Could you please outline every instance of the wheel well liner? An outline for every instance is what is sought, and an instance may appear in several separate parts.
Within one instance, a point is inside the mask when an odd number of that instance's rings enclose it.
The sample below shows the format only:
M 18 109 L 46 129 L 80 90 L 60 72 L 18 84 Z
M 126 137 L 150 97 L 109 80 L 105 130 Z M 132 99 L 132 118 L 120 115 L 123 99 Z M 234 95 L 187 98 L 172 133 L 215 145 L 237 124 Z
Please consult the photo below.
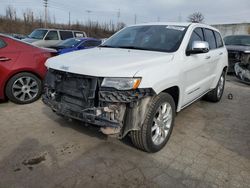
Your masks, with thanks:
M 173 98 L 176 106 L 176 110 L 177 109 L 179 100 L 179 92 L 180 94 L 179 87 L 178 86 L 175 86 L 171 87 L 163 91 L 162 92 L 170 94 Z

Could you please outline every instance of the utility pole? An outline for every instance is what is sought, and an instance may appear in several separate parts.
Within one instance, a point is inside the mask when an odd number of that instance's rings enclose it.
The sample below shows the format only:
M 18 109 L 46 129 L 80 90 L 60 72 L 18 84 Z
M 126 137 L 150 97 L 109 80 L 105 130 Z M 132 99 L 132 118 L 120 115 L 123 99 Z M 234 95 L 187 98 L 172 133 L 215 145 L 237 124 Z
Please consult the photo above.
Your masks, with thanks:
M 71 15 L 69 11 L 69 29 L 71 26 Z
M 47 24 L 48 14 L 47 7 L 48 9 L 48 0 L 43 0 L 45 11 L 45 18 L 44 27 L 47 28 Z
M 134 18 L 134 24 L 138 23 L 137 22 L 137 15 L 135 13 Z

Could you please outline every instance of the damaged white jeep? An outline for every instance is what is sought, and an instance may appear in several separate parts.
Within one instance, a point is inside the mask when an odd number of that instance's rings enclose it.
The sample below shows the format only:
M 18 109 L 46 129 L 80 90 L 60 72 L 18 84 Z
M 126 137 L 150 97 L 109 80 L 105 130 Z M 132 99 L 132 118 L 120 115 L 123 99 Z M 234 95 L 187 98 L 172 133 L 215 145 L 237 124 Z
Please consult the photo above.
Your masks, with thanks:
M 221 98 L 223 93 L 228 62 L 227 51 L 218 31 L 210 26 L 196 23 L 155 23 L 151 24 L 144 24 L 126 27 L 107 40 L 104 44 L 97 48 L 70 53 L 49 59 L 46 64 L 48 71 L 45 81 L 45 92 L 42 100 L 59 115 L 99 126 L 104 134 L 115 134 L 121 139 L 129 135 L 135 147 L 148 152 L 157 152 L 165 146 L 171 134 L 174 124 L 175 114 L 203 96 L 209 101 L 218 102 Z

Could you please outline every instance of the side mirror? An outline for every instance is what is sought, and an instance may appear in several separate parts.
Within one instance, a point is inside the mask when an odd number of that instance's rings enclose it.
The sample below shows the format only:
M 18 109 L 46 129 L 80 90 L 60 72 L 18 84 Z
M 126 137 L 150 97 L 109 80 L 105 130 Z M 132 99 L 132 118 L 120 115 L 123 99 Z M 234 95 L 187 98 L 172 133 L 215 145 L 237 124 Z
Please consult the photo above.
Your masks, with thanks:
M 187 50 L 187 55 L 196 54 L 202 53 L 206 53 L 209 52 L 209 46 L 208 42 L 202 41 L 195 41 L 192 43 L 192 47 L 191 50 Z
M 80 49 L 85 49 L 85 47 L 83 46 L 78 46 L 77 49 L 82 50 Z

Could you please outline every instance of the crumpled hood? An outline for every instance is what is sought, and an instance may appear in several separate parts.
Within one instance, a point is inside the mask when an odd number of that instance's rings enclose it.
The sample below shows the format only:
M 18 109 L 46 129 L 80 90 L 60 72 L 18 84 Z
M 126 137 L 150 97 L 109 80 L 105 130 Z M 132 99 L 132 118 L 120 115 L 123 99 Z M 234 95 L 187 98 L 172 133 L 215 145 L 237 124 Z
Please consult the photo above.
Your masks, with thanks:
M 249 54 L 250 52 L 250 46 L 246 46 L 234 45 L 228 45 L 226 46 L 227 50 L 234 51 L 240 51 L 241 52 L 248 51 Z
M 29 43 L 32 43 L 38 41 L 38 39 L 26 38 L 21 40 L 27 42 Z
M 158 52 L 138 50 L 133 50 L 114 48 L 92 48 L 94 49 L 82 50 L 68 53 L 51 58 L 47 60 L 46 65 L 49 68 L 79 74 L 87 75 L 91 76 L 108 77 L 132 77 L 139 71 L 143 69 L 152 69 L 156 64 L 165 63 L 169 61 L 173 58 L 173 54 Z

